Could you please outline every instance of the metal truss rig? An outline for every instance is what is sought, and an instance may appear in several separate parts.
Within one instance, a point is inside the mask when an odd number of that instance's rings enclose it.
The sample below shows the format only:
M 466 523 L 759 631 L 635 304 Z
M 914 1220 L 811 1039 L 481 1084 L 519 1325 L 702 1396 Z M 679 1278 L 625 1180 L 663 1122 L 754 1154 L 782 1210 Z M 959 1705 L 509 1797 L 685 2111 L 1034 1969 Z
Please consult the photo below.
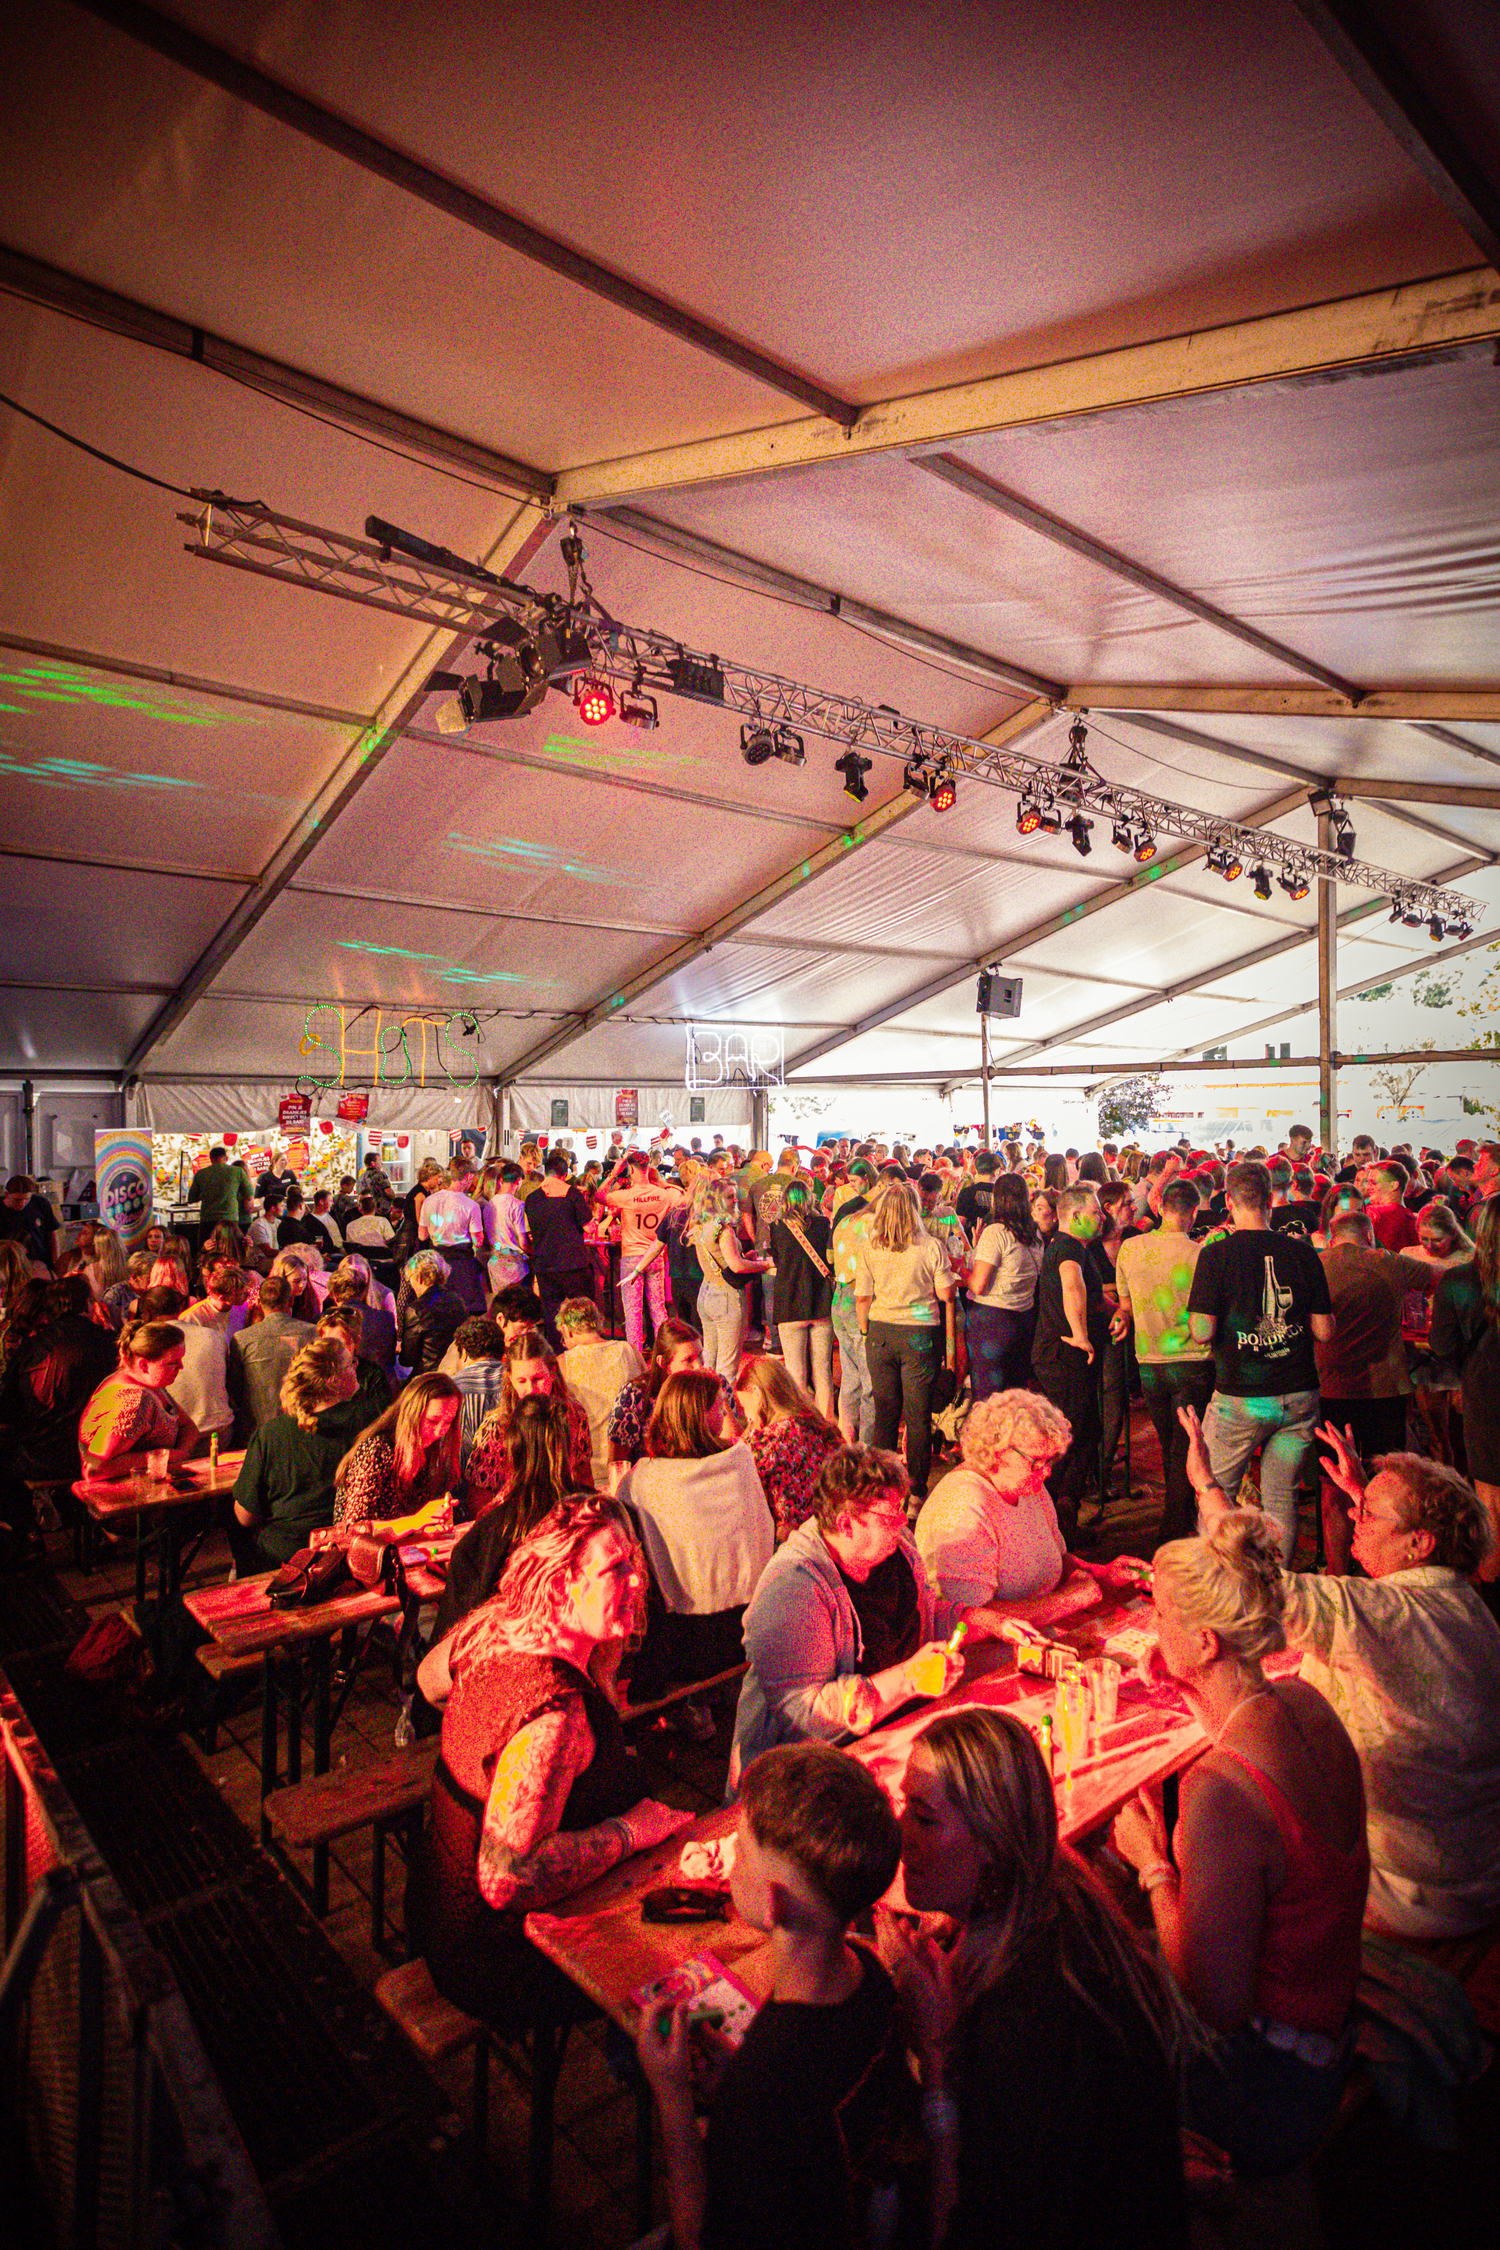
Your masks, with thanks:
M 1454 935 L 1469 935 L 1482 919 L 1486 905 L 1474 897 L 1144 793 L 1096 773 L 1078 743 L 1063 765 L 990 745 L 899 712 L 695 651 L 665 634 L 612 619 L 574 570 L 570 599 L 498 577 L 392 526 L 379 526 L 388 537 L 361 540 L 279 514 L 262 504 L 195 490 L 202 510 L 177 518 L 197 535 L 186 550 L 195 557 L 311 589 L 378 611 L 473 636 L 480 645 L 500 627 L 563 627 L 586 640 L 591 673 L 634 695 L 668 693 L 732 710 L 751 723 L 903 760 L 927 795 L 938 776 L 984 781 L 1063 814 L 1093 814 L 1134 830 L 1203 844 L 1216 855 L 1277 872 L 1298 896 L 1321 878 L 1368 889 L 1391 898 L 1394 917 L 1412 925 L 1437 919 Z M 555 684 L 565 687 L 580 667 L 572 662 Z

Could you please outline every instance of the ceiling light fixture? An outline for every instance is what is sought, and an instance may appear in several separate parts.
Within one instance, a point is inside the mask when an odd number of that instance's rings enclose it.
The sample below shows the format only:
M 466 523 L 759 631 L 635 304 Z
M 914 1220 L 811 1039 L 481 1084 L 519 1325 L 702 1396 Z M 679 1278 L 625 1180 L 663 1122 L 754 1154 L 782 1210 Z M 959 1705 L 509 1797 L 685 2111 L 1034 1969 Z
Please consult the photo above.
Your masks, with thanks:
M 1239 878 L 1243 871 L 1243 864 L 1237 852 L 1230 846 L 1211 847 L 1206 856 L 1206 864 L 1211 871 L 1219 875 L 1228 883 Z
M 622 693 L 619 710 L 621 723 L 646 731 L 655 731 L 659 725 L 659 710 L 655 698 L 644 694 L 637 689 Z
M 1092 849 L 1090 833 L 1094 824 L 1085 818 L 1081 812 L 1075 812 L 1067 822 L 1067 831 L 1074 848 L 1080 856 L 1088 856 Z
M 1253 870 L 1253 887 L 1256 897 L 1263 902 L 1270 901 L 1272 894 L 1272 886 L 1270 872 L 1266 865 L 1260 864 Z
M 843 776 L 844 793 L 857 802 L 865 802 L 869 793 L 864 777 L 872 768 L 873 761 L 863 757 L 851 748 L 834 761 L 835 770 Z
M 1035 833 L 1040 828 L 1042 808 L 1040 802 L 1030 794 L 1021 796 L 1017 804 L 1016 825 L 1018 833 L 1024 836 Z
M 951 769 L 943 768 L 935 778 L 930 793 L 930 802 L 934 812 L 944 812 L 953 808 L 956 802 L 957 786 L 956 777 Z
M 1278 878 L 1281 888 L 1293 901 L 1301 901 L 1308 896 L 1310 886 L 1306 877 L 1300 869 L 1294 868 L 1282 872 Z
M 778 759 L 798 768 L 806 764 L 806 755 L 803 738 L 787 726 L 778 726 L 775 731 L 773 744 L 774 754 Z
M 581 675 L 575 679 L 573 692 L 576 709 L 581 722 L 591 727 L 603 725 L 615 716 L 616 706 L 612 689 L 606 680 L 591 675 Z
M 741 753 L 746 764 L 754 767 L 768 762 L 775 753 L 775 738 L 771 728 L 758 722 L 742 725 L 740 736 Z

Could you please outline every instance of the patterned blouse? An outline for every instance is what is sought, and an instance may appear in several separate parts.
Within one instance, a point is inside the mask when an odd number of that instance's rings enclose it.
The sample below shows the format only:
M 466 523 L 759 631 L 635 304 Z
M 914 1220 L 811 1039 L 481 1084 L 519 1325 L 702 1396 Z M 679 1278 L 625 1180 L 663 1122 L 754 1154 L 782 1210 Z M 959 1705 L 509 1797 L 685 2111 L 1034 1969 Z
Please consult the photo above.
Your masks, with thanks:
M 824 1461 L 841 1446 L 841 1438 L 793 1415 L 786 1415 L 767 1426 L 747 1431 L 745 1441 L 753 1458 L 774 1518 L 779 1541 L 811 1517 L 814 1492 Z
M 465 1481 L 472 1508 L 475 1493 L 495 1493 L 504 1490 L 508 1480 L 505 1440 L 507 1425 L 503 1407 L 497 1407 L 481 1422 L 468 1456 Z M 566 1400 L 569 1424 L 569 1463 L 575 1485 L 584 1492 L 593 1488 L 592 1439 L 587 1412 L 582 1403 L 569 1395 Z
M 438 1496 L 430 1459 L 425 1461 L 414 1482 L 403 1492 L 398 1485 L 394 1450 L 388 1438 L 372 1436 L 359 1445 L 350 1462 L 342 1488 L 337 1491 L 335 1501 L 335 1522 L 341 1524 L 364 1521 L 385 1522 L 410 1514 Z
M 607 1434 L 611 1449 L 632 1465 L 644 1455 L 646 1432 L 655 1405 L 649 1394 L 650 1369 L 625 1386 L 616 1400 L 608 1419 Z M 729 1411 L 735 1413 L 734 1395 L 726 1379 L 719 1377 L 722 1398 Z
M 90 1399 L 80 1420 L 79 1439 L 82 1454 L 102 1459 L 129 1452 L 176 1446 L 181 1429 L 178 1411 L 167 1394 L 133 1382 L 123 1372 L 108 1377 Z

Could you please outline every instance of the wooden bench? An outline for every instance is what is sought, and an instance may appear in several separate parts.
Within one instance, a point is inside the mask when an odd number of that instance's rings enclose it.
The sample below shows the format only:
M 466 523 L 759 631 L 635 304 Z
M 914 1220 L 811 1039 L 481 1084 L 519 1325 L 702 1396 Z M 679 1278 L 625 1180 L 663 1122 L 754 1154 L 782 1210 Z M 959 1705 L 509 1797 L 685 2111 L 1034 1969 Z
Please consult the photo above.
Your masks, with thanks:
M 375 1999 L 429 2070 L 435 2073 L 441 2065 L 472 2046 L 474 2051 L 471 2129 L 474 2143 L 476 2172 L 483 2173 L 488 2156 L 488 2069 L 490 2036 L 486 2026 L 458 2009 L 437 1991 L 424 1960 L 415 1959 L 386 1972 L 375 1984 Z
M 377 1952 L 386 1948 L 385 1917 L 386 1842 L 393 1827 L 406 1827 L 408 1856 L 419 1834 L 423 1811 L 430 1793 L 439 1744 L 435 1737 L 395 1751 L 379 1761 L 312 1778 L 269 1793 L 262 1808 L 271 1832 L 286 1850 L 308 1850 L 369 1827 L 373 1829 L 374 1848 L 371 1889 L 371 1937 Z
M 195 1650 L 195 1659 L 212 1685 L 199 1737 L 204 1754 L 211 1757 L 216 1751 L 221 1683 L 253 1673 L 259 1680 L 263 1671 L 263 1659 L 259 1654 L 231 1655 L 211 1640 Z

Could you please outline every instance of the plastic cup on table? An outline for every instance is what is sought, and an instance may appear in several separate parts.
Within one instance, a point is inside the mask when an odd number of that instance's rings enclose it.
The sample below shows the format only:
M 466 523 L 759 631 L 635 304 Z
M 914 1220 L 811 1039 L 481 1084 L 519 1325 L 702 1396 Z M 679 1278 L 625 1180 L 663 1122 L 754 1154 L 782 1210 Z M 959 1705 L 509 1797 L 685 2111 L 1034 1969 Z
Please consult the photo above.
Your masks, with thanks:
M 1093 1723 L 1096 1735 L 1117 1718 L 1122 1669 L 1117 1659 L 1105 1656 L 1087 1659 L 1084 1668 L 1084 1675 L 1092 1711 Z
M 147 1454 L 147 1468 L 149 1476 L 156 1480 L 162 1480 L 168 1476 L 170 1468 L 170 1449 L 165 1447 L 151 1449 Z

